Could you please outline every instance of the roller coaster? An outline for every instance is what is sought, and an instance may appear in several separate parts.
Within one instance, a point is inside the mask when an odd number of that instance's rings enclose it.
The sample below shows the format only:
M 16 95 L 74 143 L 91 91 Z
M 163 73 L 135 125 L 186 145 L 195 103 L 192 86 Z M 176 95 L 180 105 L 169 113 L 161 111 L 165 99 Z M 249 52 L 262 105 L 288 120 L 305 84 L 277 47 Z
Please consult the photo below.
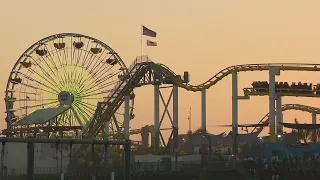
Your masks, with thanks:
M 134 89 L 146 85 L 158 86 L 167 84 L 194 92 L 203 91 L 210 88 L 229 75 L 241 72 L 262 71 L 268 71 L 273 68 L 282 71 L 320 71 L 320 64 L 277 63 L 269 64 L 248 64 L 231 66 L 222 70 L 200 85 L 191 85 L 187 77 L 182 77 L 163 64 L 153 62 L 146 56 L 137 57 L 131 66 L 127 68 L 117 53 L 101 41 L 87 36 L 71 33 L 64 33 L 50 36 L 37 42 L 24 52 L 15 65 L 8 80 L 5 99 L 7 118 L 6 117 L 7 127 L 5 131 L 7 136 L 36 136 L 40 135 L 46 130 L 46 137 L 56 136 L 63 131 L 77 131 L 80 138 L 101 138 L 107 136 L 121 138 L 128 138 L 129 133 L 129 123 L 134 117 L 133 111 Z M 244 88 L 244 95 L 268 95 L 268 91 Z M 317 97 L 318 93 L 300 93 L 295 91 L 282 95 L 306 96 Z M 160 129 L 159 124 L 154 126 L 154 132 L 156 140 Z M 177 135 L 178 129 L 177 123 L 173 129 Z M 124 108 L 125 112 L 119 112 Z
M 130 77 L 131 77 L 127 84 L 121 84 L 114 95 L 117 94 L 124 94 L 124 92 L 132 91 L 135 87 L 139 87 L 142 85 L 147 85 L 157 83 L 165 83 L 163 84 L 171 83 L 176 85 L 188 91 L 194 91 L 192 92 L 201 91 L 204 89 L 208 89 L 212 86 L 216 84 L 225 77 L 233 72 L 259 71 L 268 70 L 272 67 L 278 68 L 279 70 L 302 71 L 320 71 L 320 64 L 252 64 L 231 66 L 222 70 L 204 83 L 199 85 L 191 85 L 187 83 L 166 66 L 162 64 L 157 64 L 149 60 L 143 61 L 135 60 L 137 61 L 133 66 L 133 70 L 129 69 Z M 103 126 L 103 121 L 94 119 L 95 125 L 90 128 L 90 135 L 95 136 L 98 132 L 102 130 Z M 107 110 L 102 111 L 95 111 L 99 114 L 107 114 L 107 112 L 112 112 L 115 110 Z M 110 108 L 117 107 L 115 106 L 107 106 Z M 154 78 L 146 79 L 146 76 Z M 151 73 L 153 74 L 147 74 L 147 72 Z M 144 80 L 141 82 L 139 81 Z

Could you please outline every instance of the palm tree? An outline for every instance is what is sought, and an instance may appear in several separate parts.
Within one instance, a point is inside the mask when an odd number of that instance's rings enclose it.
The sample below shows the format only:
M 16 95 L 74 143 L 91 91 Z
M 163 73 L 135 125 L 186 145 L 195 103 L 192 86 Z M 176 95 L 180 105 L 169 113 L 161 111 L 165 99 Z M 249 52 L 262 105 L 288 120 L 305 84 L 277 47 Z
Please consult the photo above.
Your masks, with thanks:
M 291 131 L 297 133 L 298 140 L 301 142 L 306 143 L 311 142 L 312 138 L 312 136 L 313 130 L 305 129 L 297 129 L 299 130 L 294 129 Z M 295 124 L 300 124 L 298 120 L 297 119 L 296 117 L 294 120 Z

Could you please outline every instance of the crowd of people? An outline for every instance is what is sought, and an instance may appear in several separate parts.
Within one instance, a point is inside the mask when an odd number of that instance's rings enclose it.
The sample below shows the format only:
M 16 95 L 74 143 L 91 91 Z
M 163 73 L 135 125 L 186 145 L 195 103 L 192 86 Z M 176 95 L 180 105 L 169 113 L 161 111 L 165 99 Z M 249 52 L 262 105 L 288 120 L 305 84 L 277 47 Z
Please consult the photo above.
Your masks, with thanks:
M 313 83 L 303 83 L 299 82 L 297 83 L 293 82 L 290 86 L 288 82 L 276 82 L 275 84 L 276 92 L 289 93 L 311 94 L 320 94 L 320 84 L 314 85 L 311 84 Z M 268 92 L 269 87 L 269 83 L 266 81 L 254 81 L 252 84 L 252 86 L 256 91 L 261 92 Z
M 293 157 L 283 159 L 282 161 L 277 160 L 277 159 L 268 160 L 265 158 L 253 158 L 247 157 L 249 158 L 244 159 L 243 164 L 250 174 L 252 175 L 253 179 L 266 180 L 280 180 L 284 178 L 286 176 L 291 173 L 296 172 L 306 173 L 312 171 L 319 171 L 320 173 L 320 158 L 318 155 L 317 157 L 313 156 L 312 157 L 308 157 L 300 158 L 302 157 L 297 157 L 291 158 Z

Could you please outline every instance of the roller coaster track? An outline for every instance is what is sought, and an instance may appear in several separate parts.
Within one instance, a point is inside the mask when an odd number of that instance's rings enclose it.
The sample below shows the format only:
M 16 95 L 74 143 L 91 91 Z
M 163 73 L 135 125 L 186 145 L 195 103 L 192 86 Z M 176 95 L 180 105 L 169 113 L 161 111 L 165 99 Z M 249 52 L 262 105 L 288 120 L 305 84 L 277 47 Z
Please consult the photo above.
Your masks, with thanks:
M 282 111 L 293 110 L 297 110 L 305 112 L 313 113 L 318 114 L 320 114 L 320 108 L 313 107 L 304 105 L 296 104 L 285 104 L 283 105 L 282 106 Z M 259 122 L 258 124 L 268 124 L 269 122 L 269 113 L 267 113 Z M 264 127 L 255 127 L 251 132 L 251 133 L 259 131 L 261 132 Z
M 199 85 L 192 85 L 184 82 L 181 77 L 174 73 L 171 69 L 166 66 L 162 64 L 158 64 L 153 62 L 149 59 L 143 60 L 143 57 L 141 57 L 136 59 L 132 65 L 128 69 L 128 74 L 123 77 L 127 77 L 117 85 L 115 86 L 114 90 L 109 98 L 105 102 L 98 106 L 93 119 L 88 126 L 88 131 L 87 135 L 90 137 L 96 137 L 102 130 L 104 126 L 105 122 L 109 121 L 114 113 L 120 106 L 124 101 L 124 96 L 129 93 L 133 91 L 134 88 L 139 86 L 160 83 L 174 84 L 189 91 L 194 91 L 192 92 L 200 91 L 204 89 L 208 89 L 212 86 L 216 84 L 225 77 L 234 72 L 260 71 L 264 71 L 268 70 L 272 67 L 280 70 L 287 71 L 320 71 L 320 64 L 282 64 L 278 63 L 274 64 L 253 64 L 237 65 L 228 67 L 222 70 L 216 74 L 207 81 Z M 148 76 L 149 78 L 145 77 Z
M 286 96 L 303 97 L 320 97 L 320 94 L 316 92 L 319 90 L 312 90 L 298 89 L 294 89 L 295 92 L 291 92 L 289 91 L 293 89 L 279 88 L 277 89 L 276 90 L 276 95 L 282 96 Z M 269 88 L 244 88 L 243 91 L 245 96 L 268 96 L 269 94 Z

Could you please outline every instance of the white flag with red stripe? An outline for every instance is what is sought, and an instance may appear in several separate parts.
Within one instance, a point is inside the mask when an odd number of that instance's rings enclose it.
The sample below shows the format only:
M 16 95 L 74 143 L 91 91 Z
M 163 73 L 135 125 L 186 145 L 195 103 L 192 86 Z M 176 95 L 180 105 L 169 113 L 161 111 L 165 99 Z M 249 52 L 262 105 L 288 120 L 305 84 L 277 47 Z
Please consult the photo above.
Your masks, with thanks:
M 147 40 L 147 46 L 157 46 L 157 42 L 152 42 L 154 41 Z

